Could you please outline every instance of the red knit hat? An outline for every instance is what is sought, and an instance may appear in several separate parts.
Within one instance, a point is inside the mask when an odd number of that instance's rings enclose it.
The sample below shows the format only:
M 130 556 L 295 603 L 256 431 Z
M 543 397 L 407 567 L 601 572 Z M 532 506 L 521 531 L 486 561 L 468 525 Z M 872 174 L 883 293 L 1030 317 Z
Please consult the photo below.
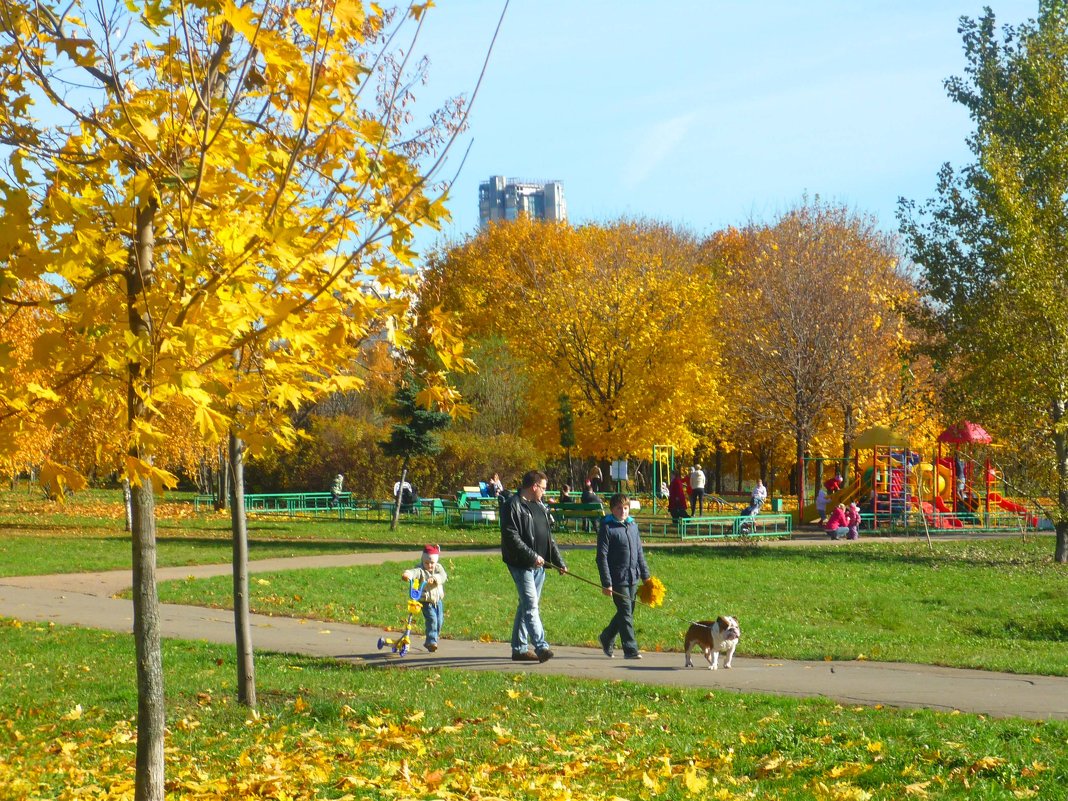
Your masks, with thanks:
M 435 563 L 439 561 L 440 549 L 438 545 L 426 544 L 423 550 L 423 556 L 428 558 Z

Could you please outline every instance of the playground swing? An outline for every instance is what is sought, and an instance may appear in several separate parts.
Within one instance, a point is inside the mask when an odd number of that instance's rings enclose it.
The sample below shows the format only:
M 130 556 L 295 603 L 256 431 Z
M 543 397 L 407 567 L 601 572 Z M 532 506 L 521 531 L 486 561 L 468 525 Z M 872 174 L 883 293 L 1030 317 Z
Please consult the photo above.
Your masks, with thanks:
M 411 631 L 414 617 L 421 612 L 420 595 L 421 597 L 420 583 L 418 579 L 414 579 L 409 582 L 407 605 L 407 618 L 403 635 L 396 639 L 385 637 L 380 638 L 377 645 L 379 650 L 390 645 L 393 653 L 403 656 L 407 653 L 411 640 Z

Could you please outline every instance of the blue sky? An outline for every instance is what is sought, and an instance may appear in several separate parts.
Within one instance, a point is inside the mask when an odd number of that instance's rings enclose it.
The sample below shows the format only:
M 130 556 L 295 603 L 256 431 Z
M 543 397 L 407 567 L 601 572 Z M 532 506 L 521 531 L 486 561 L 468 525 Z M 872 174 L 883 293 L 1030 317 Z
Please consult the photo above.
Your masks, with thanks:
M 572 223 L 637 216 L 677 222 L 703 235 L 732 224 L 772 219 L 808 193 L 874 215 L 886 230 L 896 229 L 894 213 L 899 195 L 919 200 L 932 196 L 940 164 L 967 162 L 968 115 L 946 97 L 942 81 L 964 71 L 958 18 L 982 14 L 983 3 L 954 0 L 814 0 L 804 3 L 769 0 L 663 0 L 658 4 L 625 0 L 512 0 L 470 119 L 470 129 L 453 155 L 451 174 L 469 143 L 470 150 L 449 204 L 455 219 L 443 235 L 458 240 L 478 227 L 477 184 L 495 173 L 526 179 L 561 179 Z M 420 95 L 427 101 L 472 89 L 503 4 L 494 0 L 443 0 L 429 14 L 418 48 L 431 58 L 431 79 Z M 1000 24 L 1016 24 L 1037 14 L 1037 0 L 990 0 Z M 438 235 L 423 235 L 420 245 L 433 244 Z

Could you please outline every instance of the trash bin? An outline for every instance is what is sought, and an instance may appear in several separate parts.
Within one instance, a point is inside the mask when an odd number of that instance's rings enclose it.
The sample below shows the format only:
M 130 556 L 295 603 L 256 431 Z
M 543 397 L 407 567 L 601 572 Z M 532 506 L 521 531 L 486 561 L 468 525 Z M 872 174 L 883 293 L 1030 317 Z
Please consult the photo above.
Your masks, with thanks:
M 771 511 L 774 513 L 782 513 L 783 509 L 783 498 L 771 498 Z

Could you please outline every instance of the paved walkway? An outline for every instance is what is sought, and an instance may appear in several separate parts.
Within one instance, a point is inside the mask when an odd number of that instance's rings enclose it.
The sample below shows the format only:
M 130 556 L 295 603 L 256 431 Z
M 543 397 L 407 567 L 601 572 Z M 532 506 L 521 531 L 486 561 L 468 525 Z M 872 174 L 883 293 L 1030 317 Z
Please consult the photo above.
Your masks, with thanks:
M 513 664 L 507 644 L 444 639 L 438 652 L 430 655 L 417 645 L 402 659 L 376 648 L 382 628 L 253 615 L 253 643 L 258 650 L 305 654 L 364 664 L 388 664 L 408 669 L 451 667 L 473 670 L 534 671 L 600 680 L 616 680 L 727 691 L 768 693 L 800 697 L 822 696 L 846 704 L 918 707 L 947 711 L 958 710 L 994 716 L 1068 720 L 1068 678 L 1011 674 L 896 663 L 858 662 L 808 662 L 735 657 L 733 670 L 684 669 L 682 653 L 647 653 L 642 661 L 609 660 L 597 649 L 554 646 L 556 658 L 544 664 Z M 126 632 L 132 629 L 132 602 L 112 597 L 130 585 L 130 571 L 0 578 L 0 616 Z M 161 624 L 164 637 L 234 643 L 233 615 L 230 611 L 166 604 L 161 608 Z M 250 563 L 250 572 L 331 566 L 347 566 L 411 560 L 411 549 L 393 552 L 260 560 Z M 230 564 L 158 569 L 157 580 L 229 575 Z M 496 550 L 465 553 L 497 554 Z

